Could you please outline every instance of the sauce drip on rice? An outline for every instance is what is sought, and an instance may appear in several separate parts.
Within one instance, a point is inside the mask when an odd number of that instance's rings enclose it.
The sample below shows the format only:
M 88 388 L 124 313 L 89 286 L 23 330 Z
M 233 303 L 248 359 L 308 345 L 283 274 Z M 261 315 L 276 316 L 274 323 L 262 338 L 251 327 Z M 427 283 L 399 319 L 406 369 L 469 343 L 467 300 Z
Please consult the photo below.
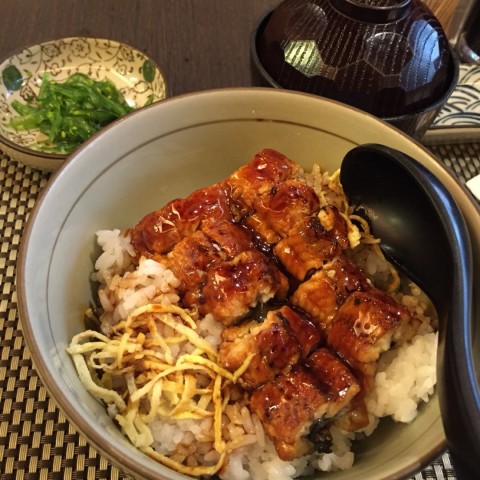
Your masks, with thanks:
M 174 200 L 143 218 L 137 225 L 120 235 L 127 248 L 101 278 L 100 299 L 104 311 L 100 317 L 102 333 L 89 330 L 76 336 L 69 347 L 81 379 L 91 393 L 103 400 L 132 443 L 149 455 L 177 471 L 193 475 L 212 475 L 218 472 L 226 479 L 236 451 L 255 443 L 264 444 L 264 431 L 281 461 L 292 462 L 317 454 L 316 468 L 323 469 L 317 456 L 332 453 L 338 429 L 349 435 L 370 429 L 372 420 L 368 403 L 374 392 L 378 363 L 383 353 L 408 344 L 417 334 L 433 331 L 423 304 L 400 291 L 400 280 L 395 270 L 385 261 L 365 222 L 352 214 L 338 181 L 338 175 L 320 174 L 317 167 L 307 176 L 299 166 L 278 152 L 267 148 L 222 182 L 193 192 L 188 198 Z M 189 452 L 189 444 L 162 454 L 162 447 L 156 448 L 151 426 L 159 419 L 209 421 L 199 436 L 212 447 L 203 456 Z M 132 287 L 136 300 L 122 299 L 131 279 L 151 263 L 161 272 L 149 278 L 168 276 L 167 286 Z M 232 409 L 242 413 L 249 427 L 240 428 Z

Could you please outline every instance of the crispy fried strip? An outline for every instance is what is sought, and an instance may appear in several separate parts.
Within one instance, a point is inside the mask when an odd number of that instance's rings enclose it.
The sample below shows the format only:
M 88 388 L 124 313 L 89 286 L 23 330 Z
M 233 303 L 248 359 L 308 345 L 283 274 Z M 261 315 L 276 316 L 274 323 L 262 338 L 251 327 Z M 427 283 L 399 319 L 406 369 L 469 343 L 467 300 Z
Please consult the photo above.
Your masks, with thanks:
M 142 421 L 141 417 L 138 416 L 138 403 L 129 406 L 129 409 L 125 415 L 117 414 L 115 418 L 134 445 L 139 448 L 150 446 L 153 442 L 153 436 L 147 424 Z
M 130 337 L 130 333 L 126 333 L 121 337 L 117 353 L 117 368 L 122 369 L 122 361 L 127 344 Z
M 116 420 L 133 444 L 166 465 L 180 472 L 195 475 L 215 474 L 221 467 L 225 459 L 226 445 L 222 432 L 222 417 L 230 397 L 229 385 L 237 381 L 248 367 L 254 355 L 250 354 L 237 371 L 232 373 L 217 364 L 218 355 L 215 349 L 195 332 L 196 325 L 193 319 L 183 310 L 176 306 L 151 304 L 136 309 L 126 320 L 115 325 L 111 338 L 94 331 L 87 331 L 76 336 L 67 350 L 72 355 L 81 380 L 92 394 L 108 404 L 114 403 L 117 409 Z M 147 424 L 158 415 L 181 419 L 198 419 L 213 418 L 214 431 L 213 446 L 220 455 L 219 462 L 213 466 L 188 467 L 173 459 L 159 454 L 152 449 L 153 437 Z M 128 405 L 112 387 L 112 378 L 120 373 L 125 377 L 128 396 Z M 191 354 L 183 354 L 175 360 L 170 346 L 182 341 L 188 342 L 194 347 Z M 157 321 L 177 332 L 174 337 L 163 336 L 157 328 Z M 105 373 L 102 378 L 103 386 L 97 385 L 92 377 L 92 370 L 101 370 Z M 209 383 L 198 387 L 195 372 L 205 376 L 205 380 L 210 379 Z M 139 406 L 143 398 L 147 400 L 148 410 L 140 412 Z
M 124 401 L 117 392 L 99 386 L 93 381 L 86 362 L 82 354 L 73 354 L 72 356 L 77 372 L 82 383 L 92 395 L 103 400 L 106 404 L 114 403 L 119 411 L 123 411 L 126 409 L 126 405 Z
M 152 346 L 157 345 L 162 349 L 165 355 L 165 361 L 171 366 L 174 362 L 172 352 L 165 338 L 159 335 L 157 327 L 155 322 L 153 319 L 149 319 L 148 324 L 150 334 L 153 338 L 148 341 Z
M 141 448 L 141 450 L 153 459 L 172 469 L 184 474 L 194 476 L 213 475 L 219 471 L 223 465 L 224 461 L 225 461 L 226 451 L 221 454 L 217 463 L 212 466 L 205 466 L 189 467 L 166 456 L 160 454 L 150 447 Z
M 224 440 L 222 436 L 222 416 L 224 408 L 223 409 L 222 394 L 222 378 L 219 374 L 215 379 L 213 395 L 213 401 L 215 414 L 214 417 L 214 428 L 215 436 L 214 447 L 217 452 L 221 453 L 225 452 L 226 445 Z
M 187 338 L 190 342 L 198 348 L 207 353 L 209 357 L 216 360 L 217 356 L 216 352 L 208 342 L 195 333 L 197 327 L 193 319 L 182 309 L 172 305 L 150 304 L 140 307 L 133 311 L 125 322 L 121 322 L 114 327 L 116 331 L 121 328 L 125 328 L 141 315 L 146 313 L 161 314 L 164 315 L 155 315 L 155 318 L 159 320 Z M 178 322 L 173 316 L 178 316 L 183 322 Z

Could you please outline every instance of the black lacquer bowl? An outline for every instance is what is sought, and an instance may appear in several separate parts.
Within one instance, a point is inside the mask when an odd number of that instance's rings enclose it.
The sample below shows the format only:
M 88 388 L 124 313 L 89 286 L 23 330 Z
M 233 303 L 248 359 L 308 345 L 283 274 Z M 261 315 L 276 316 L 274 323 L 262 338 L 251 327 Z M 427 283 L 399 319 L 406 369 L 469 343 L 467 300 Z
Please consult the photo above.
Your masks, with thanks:
M 419 137 L 425 132 L 453 91 L 458 81 L 458 61 L 438 20 L 420 0 L 285 0 L 262 18 L 252 33 L 251 44 L 252 62 L 257 82 L 275 87 L 311 93 L 340 101 L 376 115 L 411 135 Z

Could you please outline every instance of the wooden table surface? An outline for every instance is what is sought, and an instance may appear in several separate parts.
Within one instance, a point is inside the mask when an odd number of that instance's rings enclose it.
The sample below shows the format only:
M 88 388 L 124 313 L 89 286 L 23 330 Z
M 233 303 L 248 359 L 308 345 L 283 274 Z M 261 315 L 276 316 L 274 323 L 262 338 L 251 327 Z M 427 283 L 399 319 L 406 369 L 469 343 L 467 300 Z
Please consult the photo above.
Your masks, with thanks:
M 85 36 L 107 38 L 125 42 L 148 54 L 157 62 L 165 75 L 170 96 L 207 89 L 251 85 L 249 45 L 251 31 L 261 15 L 279 2 L 277 0 L 1 0 L 0 31 L 0 60 L 26 46 L 53 39 L 72 36 Z

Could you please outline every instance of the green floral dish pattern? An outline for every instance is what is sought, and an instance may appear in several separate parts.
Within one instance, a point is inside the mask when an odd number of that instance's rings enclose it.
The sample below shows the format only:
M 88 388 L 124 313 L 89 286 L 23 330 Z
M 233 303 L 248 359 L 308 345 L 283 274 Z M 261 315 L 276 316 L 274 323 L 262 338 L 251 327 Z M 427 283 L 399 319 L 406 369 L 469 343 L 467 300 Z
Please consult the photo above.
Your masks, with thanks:
M 45 137 L 36 130 L 18 132 L 10 127 L 11 117 L 18 115 L 11 106 L 13 100 L 25 102 L 38 94 L 43 76 L 47 72 L 52 81 L 61 82 L 76 72 L 84 73 L 95 80 L 110 79 L 121 92 L 130 106 L 136 109 L 151 103 L 162 100 L 166 97 L 166 85 L 162 73 L 156 64 L 144 54 L 128 45 L 113 40 L 81 37 L 72 37 L 48 42 L 26 48 L 4 61 L 0 66 L 0 143 L 7 142 L 28 149 L 35 149 L 35 145 Z

